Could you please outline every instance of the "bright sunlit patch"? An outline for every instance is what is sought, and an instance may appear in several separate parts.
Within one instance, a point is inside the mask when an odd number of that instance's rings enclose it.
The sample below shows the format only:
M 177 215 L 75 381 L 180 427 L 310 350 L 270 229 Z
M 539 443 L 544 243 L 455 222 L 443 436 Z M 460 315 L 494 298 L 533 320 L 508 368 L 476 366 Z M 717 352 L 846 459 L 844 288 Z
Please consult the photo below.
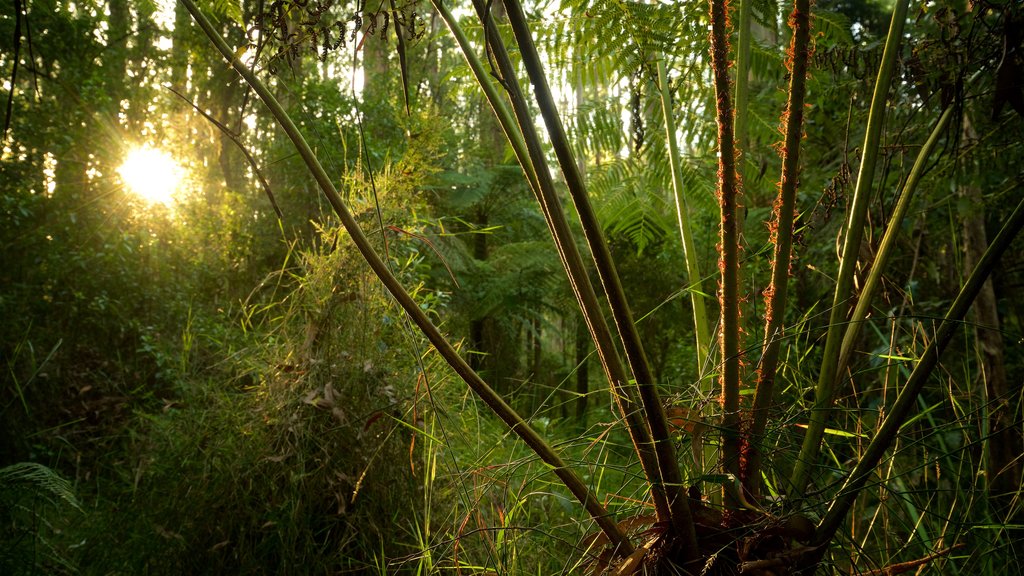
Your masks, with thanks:
M 169 206 L 174 202 L 174 198 L 182 179 L 182 170 L 170 155 L 160 150 L 151 148 L 138 148 L 129 152 L 124 162 L 118 170 L 119 175 L 131 191 L 152 204 L 160 203 Z

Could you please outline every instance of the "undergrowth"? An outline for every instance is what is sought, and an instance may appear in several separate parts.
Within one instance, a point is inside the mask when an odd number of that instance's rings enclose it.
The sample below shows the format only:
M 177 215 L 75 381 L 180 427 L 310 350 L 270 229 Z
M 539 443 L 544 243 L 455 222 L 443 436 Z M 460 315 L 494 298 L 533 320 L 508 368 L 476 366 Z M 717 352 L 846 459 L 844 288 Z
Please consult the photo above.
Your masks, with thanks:
M 48 521 L 58 526 L 50 541 L 71 572 L 94 574 L 250 573 L 254 574 L 363 573 L 373 570 L 375 558 L 408 555 L 415 540 L 403 523 L 408 511 L 421 503 L 410 460 L 411 431 L 402 421 L 416 376 L 401 323 L 378 321 L 393 311 L 366 274 L 352 273 L 346 250 L 333 251 L 325 247 L 292 255 L 298 261 L 263 281 L 242 312 L 216 323 L 184 318 L 181 335 L 149 339 L 140 353 L 160 358 L 171 386 L 147 403 L 133 403 L 133 412 L 107 424 L 106 453 L 79 458 L 75 489 L 84 503 L 82 515 L 43 511 Z M 209 353 L 212 347 L 226 353 L 220 357 Z

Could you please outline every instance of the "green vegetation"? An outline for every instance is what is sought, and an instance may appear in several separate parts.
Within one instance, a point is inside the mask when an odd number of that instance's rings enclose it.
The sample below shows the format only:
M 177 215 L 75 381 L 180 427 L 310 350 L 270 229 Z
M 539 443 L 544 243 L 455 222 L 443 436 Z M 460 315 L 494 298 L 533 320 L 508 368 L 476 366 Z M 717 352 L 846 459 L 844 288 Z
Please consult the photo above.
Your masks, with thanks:
M 1024 389 L 1021 270 L 1024 11 L 1017 2 L 689 0 L 673 4 L 571 0 L 563 3 L 259 1 L 16 0 L 0 9 L 4 107 L 0 181 L 0 574 L 877 574 L 916 573 L 997 575 L 1016 571 L 1023 520 Z

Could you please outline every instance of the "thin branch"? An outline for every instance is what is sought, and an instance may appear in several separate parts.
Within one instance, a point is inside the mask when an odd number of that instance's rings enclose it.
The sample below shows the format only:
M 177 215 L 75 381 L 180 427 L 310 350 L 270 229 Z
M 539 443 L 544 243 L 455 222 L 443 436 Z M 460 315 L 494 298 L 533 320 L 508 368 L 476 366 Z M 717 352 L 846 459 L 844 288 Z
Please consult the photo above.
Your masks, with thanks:
M 948 555 L 954 550 L 965 546 L 964 542 L 938 551 L 921 558 L 909 561 L 893 564 L 864 573 L 865 576 L 893 576 L 897 574 L 905 573 L 925 565 L 934 560 Z
M 260 182 L 279 220 L 283 220 L 283 214 L 278 204 L 270 186 L 259 167 L 255 159 L 233 131 L 200 108 L 193 102 L 173 88 L 168 86 L 167 89 L 187 103 L 197 112 L 210 122 L 216 127 L 234 143 L 243 154 Z

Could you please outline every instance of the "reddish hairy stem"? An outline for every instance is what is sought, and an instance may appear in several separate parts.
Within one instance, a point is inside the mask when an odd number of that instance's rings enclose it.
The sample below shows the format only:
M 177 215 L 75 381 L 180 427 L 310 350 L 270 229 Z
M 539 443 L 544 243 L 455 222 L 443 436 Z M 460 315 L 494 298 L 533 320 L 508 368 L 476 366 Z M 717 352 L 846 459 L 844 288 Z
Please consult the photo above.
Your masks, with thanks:
M 719 153 L 719 195 L 721 217 L 719 266 L 722 276 L 720 293 L 721 323 L 721 355 L 723 363 L 721 374 L 723 417 L 722 423 L 723 451 L 722 470 L 740 476 L 741 437 L 739 427 L 740 356 L 739 351 L 739 283 L 737 201 L 740 185 L 736 169 L 736 154 L 734 138 L 733 111 L 730 94 L 727 0 L 710 0 L 712 30 L 711 37 L 711 55 L 716 95 Z M 735 495 L 725 490 L 724 503 L 729 507 L 738 507 L 742 504 L 736 501 Z
M 771 283 L 766 293 L 766 329 L 754 400 L 749 438 L 750 444 L 743 472 L 743 485 L 754 497 L 760 493 L 762 441 L 768 418 L 768 411 L 773 395 L 786 303 L 791 258 L 796 194 L 799 182 L 799 158 L 806 90 L 806 79 L 809 56 L 810 0 L 796 0 L 789 21 L 794 33 L 791 42 L 788 61 L 790 73 L 789 97 L 784 117 L 786 122 L 785 144 L 782 151 L 783 163 L 779 192 L 774 204 L 774 222 L 771 227 L 774 255 Z

